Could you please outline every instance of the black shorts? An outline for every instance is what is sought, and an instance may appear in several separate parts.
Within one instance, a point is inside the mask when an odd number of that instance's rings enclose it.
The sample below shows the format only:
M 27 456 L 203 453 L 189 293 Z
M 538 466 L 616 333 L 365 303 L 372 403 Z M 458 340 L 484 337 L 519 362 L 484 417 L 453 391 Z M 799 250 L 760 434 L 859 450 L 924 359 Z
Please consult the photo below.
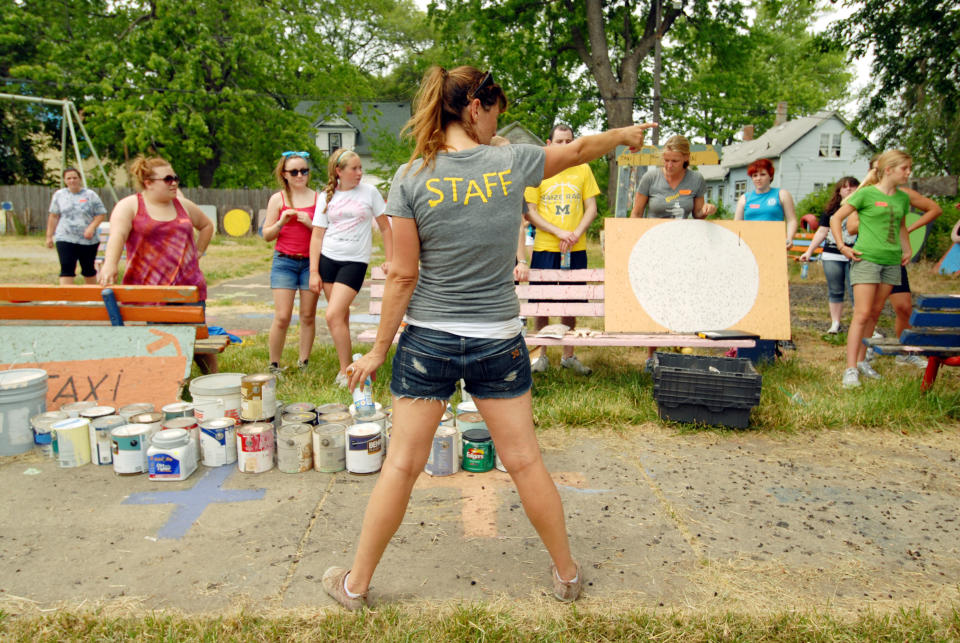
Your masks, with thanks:
M 79 260 L 82 277 L 92 277 L 96 276 L 95 264 L 99 243 L 91 244 L 80 244 L 62 241 L 56 241 L 56 246 L 61 268 L 59 277 L 76 277 L 76 266 Z
M 557 270 L 561 269 L 561 263 L 562 253 L 549 251 L 534 251 L 531 258 L 530 269 L 550 269 Z M 570 270 L 587 269 L 587 250 L 570 251 Z M 553 301 L 560 301 L 586 304 L 587 300 L 556 300 L 528 299 L 530 303 Z M 555 285 L 559 283 L 555 281 L 531 281 L 530 285 Z M 585 285 L 587 282 L 562 282 L 566 285 Z
M 362 287 L 368 264 L 361 262 L 346 262 L 330 259 L 321 254 L 319 267 L 321 279 L 324 283 L 340 283 L 344 284 L 358 292 Z
M 905 266 L 901 266 L 901 280 L 899 285 L 892 288 L 891 294 L 904 293 L 911 293 L 910 285 L 909 283 L 907 271 Z

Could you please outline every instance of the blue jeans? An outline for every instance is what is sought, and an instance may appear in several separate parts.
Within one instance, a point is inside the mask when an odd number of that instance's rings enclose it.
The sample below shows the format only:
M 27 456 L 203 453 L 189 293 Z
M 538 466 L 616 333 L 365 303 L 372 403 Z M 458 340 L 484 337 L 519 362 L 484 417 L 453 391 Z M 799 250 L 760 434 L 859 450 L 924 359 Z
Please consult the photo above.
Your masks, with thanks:
M 400 337 L 393 363 L 390 389 L 393 396 L 417 399 L 446 400 L 454 393 L 457 380 L 464 379 L 466 391 L 475 397 L 507 399 L 521 396 L 532 387 L 529 353 L 522 335 L 506 340 L 463 337 L 440 331 L 408 325 Z
M 849 277 L 850 262 L 846 261 L 835 261 L 827 260 L 821 262 L 825 276 L 828 288 L 828 300 L 832 303 L 842 303 L 844 300 L 844 292 L 849 291 L 849 301 L 853 303 L 852 288 Z
M 270 289 L 299 290 L 305 291 L 309 289 L 309 275 L 310 263 L 309 258 L 297 258 L 274 251 L 274 255 L 270 275 Z

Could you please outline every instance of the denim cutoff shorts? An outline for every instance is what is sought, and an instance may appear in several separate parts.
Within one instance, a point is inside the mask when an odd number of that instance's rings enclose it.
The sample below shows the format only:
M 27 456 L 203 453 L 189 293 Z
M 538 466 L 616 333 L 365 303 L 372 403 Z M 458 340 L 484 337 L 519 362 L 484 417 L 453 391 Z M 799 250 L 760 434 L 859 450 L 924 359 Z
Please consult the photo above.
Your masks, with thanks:
M 418 399 L 448 400 L 454 392 L 457 380 L 464 379 L 466 391 L 476 398 L 516 398 L 527 392 L 532 386 L 531 366 L 526 344 L 522 335 L 509 339 L 491 339 L 464 337 L 440 331 L 409 325 L 400 336 L 392 368 L 391 392 L 394 396 Z
M 274 255 L 270 275 L 270 289 L 301 290 L 309 290 L 310 264 L 309 258 L 297 258 L 274 251 Z

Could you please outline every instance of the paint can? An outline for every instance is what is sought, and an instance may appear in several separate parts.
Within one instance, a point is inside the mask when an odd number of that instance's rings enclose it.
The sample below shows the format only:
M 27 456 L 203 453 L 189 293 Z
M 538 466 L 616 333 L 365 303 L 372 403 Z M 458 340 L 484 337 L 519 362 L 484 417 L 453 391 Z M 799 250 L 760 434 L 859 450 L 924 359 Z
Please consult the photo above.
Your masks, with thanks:
M 194 414 L 200 422 L 221 417 L 230 417 L 238 421 L 240 420 L 240 395 L 241 381 L 245 374 L 241 373 L 217 373 L 194 378 L 189 385 L 189 390 L 195 407 Z
M 467 413 L 474 413 L 479 412 L 475 403 L 471 398 L 471 400 L 463 401 L 457 406 L 456 413 L 458 417 L 462 414 Z
M 200 431 L 198 423 L 196 419 L 193 415 L 179 417 L 169 418 L 162 423 L 162 430 L 182 429 L 187 431 L 189 437 L 199 458 L 200 448 Z
M 47 382 L 48 376 L 44 369 L 29 368 L 0 371 L 0 455 L 13 455 L 25 453 L 34 447 L 35 438 L 30 422 L 30 418 L 46 411 Z
M 446 410 L 441 417 L 440 424 L 444 426 L 452 427 L 456 427 L 456 416 L 451 411 Z
M 272 423 L 258 422 L 239 426 L 236 433 L 237 444 L 238 468 L 242 473 L 260 473 L 270 470 L 274 465 L 275 442 L 274 429 Z
M 79 401 L 62 405 L 59 410 L 67 413 L 72 418 L 80 417 L 81 411 L 97 406 L 96 401 L 87 401 Z
M 52 424 L 65 419 L 69 419 L 69 415 L 61 411 L 49 411 L 38 414 L 32 417 L 30 422 L 34 432 L 34 443 L 40 447 L 40 451 L 45 457 L 54 458 L 53 445 L 53 435 L 51 431 Z
M 179 417 L 194 417 L 194 406 L 192 403 L 179 401 L 169 404 L 163 406 L 161 410 L 163 414 L 163 420 L 167 420 Z
M 309 471 L 313 466 L 312 437 L 312 426 L 307 424 L 286 424 L 278 430 L 276 448 L 277 469 L 284 473 L 298 473 Z
M 105 454 L 105 462 L 100 462 L 99 452 L 98 437 L 96 434 L 96 429 L 93 423 L 96 419 L 110 416 L 115 414 L 115 408 L 108 406 L 93 406 L 82 410 L 79 415 L 90 422 L 89 427 L 89 434 L 88 438 L 90 443 L 91 461 L 94 464 L 109 464 L 113 461 L 110 455 L 111 447 L 109 439 L 109 433 L 106 434 Z M 114 425 L 114 427 L 127 423 L 124 421 Z
M 382 426 L 372 423 L 361 423 L 350 426 L 347 430 L 346 468 L 350 473 L 366 475 L 378 472 L 382 466 L 383 452 L 383 445 Z
M 372 414 L 364 419 L 364 423 L 372 423 L 376 424 L 381 427 L 381 430 L 385 430 L 388 424 L 388 418 L 386 414 L 381 411 L 377 411 Z
M 193 441 L 187 430 L 180 428 L 168 428 L 155 435 L 148 450 L 148 471 L 150 480 L 164 480 L 179 481 L 187 479 L 197 468 L 197 452 Z
M 431 476 L 448 476 L 459 472 L 460 455 L 459 442 L 459 433 L 456 428 L 440 424 L 434 436 L 430 453 L 424 471 Z
M 481 414 L 477 412 L 471 412 L 467 413 L 457 414 L 457 427 L 462 433 L 472 429 L 487 429 L 485 422 Z
M 319 472 L 334 473 L 344 470 L 346 466 L 345 434 L 347 429 L 346 425 L 338 424 L 324 424 L 313 427 L 313 447 L 314 469 Z
M 151 403 L 133 403 L 124 406 L 118 409 L 117 414 L 125 418 L 128 423 L 133 416 L 154 411 L 154 405 Z
M 356 418 L 356 408 L 355 404 L 351 403 L 348 408 L 348 411 L 353 418 Z M 381 403 L 374 402 L 374 407 L 376 412 L 382 412 L 383 408 Z
M 262 421 L 276 416 L 276 376 L 269 373 L 258 373 L 244 376 L 241 380 L 240 419 L 247 421 Z
M 200 435 L 202 462 L 205 466 L 214 467 L 235 463 L 237 458 L 236 420 L 224 417 L 206 421 L 200 424 Z
M 127 423 L 121 415 L 108 415 L 90 420 L 91 452 L 91 462 L 100 465 L 111 465 L 113 460 L 113 444 L 111 434 L 112 430 Z
M 147 441 L 149 445 L 149 440 L 153 435 L 157 433 L 162 429 L 163 413 L 154 411 L 154 412 L 141 413 L 132 417 L 129 424 L 142 424 L 148 426 L 149 429 Z
M 494 448 L 495 454 L 495 468 L 500 471 L 507 473 L 508 472 L 501 460 L 499 453 Z
M 320 416 L 335 413 L 345 413 L 350 411 L 348 405 L 340 403 L 326 403 L 315 408 L 315 412 Z
M 52 425 L 51 429 L 55 435 L 55 452 L 57 453 L 58 465 L 63 468 L 70 468 L 89 464 L 91 460 L 89 433 L 89 420 L 77 417 L 59 421 Z
M 470 429 L 462 433 L 462 467 L 464 471 L 477 472 L 486 472 L 493 469 L 495 460 L 494 446 L 489 433 L 486 429 Z
M 112 429 L 111 434 L 113 454 L 113 467 L 116 474 L 123 476 L 142 474 L 148 472 L 148 465 L 147 454 L 151 429 L 149 425 L 131 423 Z
M 300 412 L 291 412 L 283 414 L 281 421 L 281 426 L 288 424 L 307 424 L 313 426 L 317 426 L 317 416 L 315 412 L 309 411 L 304 411 Z
M 317 416 L 317 425 L 330 424 L 342 424 L 346 426 L 349 426 L 353 424 L 353 416 L 348 412 L 335 412 Z
M 283 406 L 283 414 L 294 413 L 317 413 L 316 405 L 308 402 L 297 402 Z

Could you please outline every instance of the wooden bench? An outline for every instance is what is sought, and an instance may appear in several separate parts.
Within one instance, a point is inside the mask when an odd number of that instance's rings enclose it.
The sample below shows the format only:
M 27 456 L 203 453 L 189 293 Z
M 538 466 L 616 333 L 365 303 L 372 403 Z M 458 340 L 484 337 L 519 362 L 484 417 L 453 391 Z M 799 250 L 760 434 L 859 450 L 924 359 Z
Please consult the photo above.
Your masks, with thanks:
M 815 234 L 814 232 L 799 232 L 794 235 L 792 244 L 787 251 L 790 258 L 794 260 L 802 254 L 808 249 Z M 822 246 L 818 246 L 814 250 L 812 254 L 811 260 L 816 261 L 823 252 Z
M 956 366 L 960 365 L 960 295 L 923 296 L 919 295 L 914 297 L 914 308 L 909 321 L 912 327 L 904 330 L 899 339 L 891 338 L 867 338 L 863 340 L 868 347 L 872 347 L 877 354 L 886 355 L 918 355 L 928 358 L 927 366 L 922 379 L 921 390 L 925 392 L 933 386 L 941 365 Z
M 571 316 L 581 318 L 604 318 L 604 269 L 587 269 L 582 270 L 530 270 L 530 281 L 561 282 L 556 284 L 532 284 L 525 282 L 518 285 L 517 290 L 522 317 L 554 317 Z M 693 334 L 653 333 L 606 333 L 602 331 L 579 328 L 566 334 L 563 338 L 538 337 L 532 330 L 527 332 L 526 341 L 529 346 L 650 346 L 654 347 L 749 348 L 755 346 L 754 339 L 706 339 Z M 379 315 L 381 310 L 385 276 L 378 266 L 371 271 L 369 314 Z M 376 338 L 376 330 L 369 330 L 358 335 L 358 341 L 368 343 Z M 546 300 L 533 302 L 529 299 Z M 586 300 L 581 302 L 564 300 Z M 586 282 L 579 285 L 575 282 Z

